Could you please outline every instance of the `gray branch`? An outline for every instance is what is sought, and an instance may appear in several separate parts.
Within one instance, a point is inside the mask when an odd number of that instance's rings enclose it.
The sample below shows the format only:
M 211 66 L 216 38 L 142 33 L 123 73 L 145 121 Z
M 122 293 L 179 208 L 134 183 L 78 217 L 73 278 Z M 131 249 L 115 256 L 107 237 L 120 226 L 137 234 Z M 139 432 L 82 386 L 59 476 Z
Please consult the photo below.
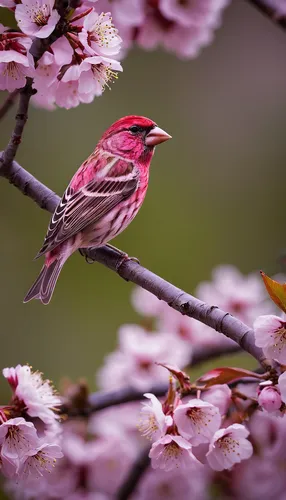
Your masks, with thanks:
M 286 16 L 279 16 L 277 13 L 277 9 L 276 9 L 269 4 L 264 0 L 246 0 L 257 9 L 265 16 L 267 17 L 278 26 L 285 31 L 286 29 Z
M 183 314 L 198 320 L 234 341 L 243 349 L 254 357 L 257 361 L 265 366 L 269 365 L 261 349 L 255 345 L 253 330 L 236 318 L 215 306 L 211 306 L 203 302 L 173 285 L 111 247 L 107 245 L 98 249 L 89 249 L 82 252 L 90 259 L 99 262 L 115 272 L 121 277 L 138 285 L 152 293 L 158 298 L 169 304 L 169 306 Z M 20 166 L 17 162 L 13 161 L 12 163 L 0 168 L 0 175 L 6 178 L 24 194 L 32 198 L 40 207 L 53 212 L 59 202 L 60 198 L 48 188 Z

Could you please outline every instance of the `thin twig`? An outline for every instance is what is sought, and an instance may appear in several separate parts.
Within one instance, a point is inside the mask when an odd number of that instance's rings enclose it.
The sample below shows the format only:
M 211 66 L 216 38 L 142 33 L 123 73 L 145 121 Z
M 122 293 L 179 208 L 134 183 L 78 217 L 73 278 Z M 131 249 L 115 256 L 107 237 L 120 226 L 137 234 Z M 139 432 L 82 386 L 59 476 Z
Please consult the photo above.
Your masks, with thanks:
M 243 349 L 254 357 L 257 361 L 265 366 L 269 366 L 269 362 L 266 360 L 262 350 L 255 345 L 253 330 L 236 318 L 215 306 L 211 306 L 203 302 L 173 285 L 140 265 L 138 262 L 122 256 L 122 254 L 112 247 L 106 246 L 98 249 L 89 249 L 82 252 L 90 258 L 90 259 L 101 263 L 110 269 L 118 273 L 119 276 L 138 285 L 147 290 L 160 299 L 169 304 L 169 306 L 183 314 L 196 319 L 209 326 L 215 330 L 222 333 L 235 342 Z M 23 193 L 29 196 L 41 207 L 53 212 L 59 202 L 60 198 L 44 185 L 36 179 L 16 162 L 13 162 L 7 170 L 0 167 L 0 175 L 6 178 L 13 184 Z
M 259 10 L 263 15 L 267 17 L 278 26 L 285 31 L 286 29 L 286 16 L 282 16 L 277 13 L 277 9 L 276 9 L 263 0 L 247 0 L 248 4 L 249 3 Z
M 6 115 L 15 102 L 16 99 L 19 94 L 19 89 L 16 89 L 8 95 L 8 96 L 0 108 L 0 120 Z
M 2 173 L 9 172 L 11 164 L 15 157 L 19 146 L 21 142 L 22 138 L 23 131 L 28 117 L 28 111 L 30 99 L 33 94 L 32 84 L 33 82 L 32 78 L 27 78 L 27 82 L 24 88 L 20 90 L 20 94 L 18 110 L 15 119 L 16 123 L 12 134 L 8 144 L 1 156 L 0 161 L 0 169 Z

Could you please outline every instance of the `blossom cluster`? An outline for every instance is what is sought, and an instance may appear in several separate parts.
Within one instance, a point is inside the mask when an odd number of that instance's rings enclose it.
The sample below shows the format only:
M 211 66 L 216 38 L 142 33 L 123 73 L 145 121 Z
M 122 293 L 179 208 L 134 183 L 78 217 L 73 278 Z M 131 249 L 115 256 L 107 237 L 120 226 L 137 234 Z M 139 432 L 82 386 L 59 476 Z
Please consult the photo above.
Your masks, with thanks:
M 60 16 L 54 0 L 0 0 L 0 7 L 6 7 L 13 11 L 19 30 L 13 30 L 0 24 L 0 90 L 14 91 L 23 87 L 27 76 L 34 79 L 33 87 L 37 94 L 32 99 L 36 105 L 52 110 L 57 106 L 69 109 L 81 103 L 89 103 L 114 81 L 122 67 L 119 61 L 134 42 L 146 49 L 153 49 L 159 45 L 183 58 L 191 58 L 197 56 L 201 48 L 212 42 L 214 30 L 220 25 L 222 12 L 230 0 L 186 0 L 182 3 L 175 0 L 118 0 L 110 2 L 106 0 L 84 0 L 77 3 L 78 7 L 74 9 L 67 7 Z M 46 39 L 57 30 L 57 34 L 50 41 L 39 61 L 33 49 L 36 40 Z M 114 18 L 115 26 L 112 21 L 111 12 Z
M 30 367 L 18 365 L 14 368 L 5 368 L 2 373 L 9 383 L 13 392 L 12 398 L 9 404 L 0 408 L 0 454 L 1 472 L 17 485 L 19 489 L 23 488 L 27 489 L 33 488 L 34 481 L 50 474 L 54 467 L 57 459 L 63 456 L 60 444 L 60 426 L 56 409 L 61 403 L 49 380 L 43 380 L 41 373 L 32 371 Z
M 286 436 L 286 375 L 283 345 L 285 324 L 284 319 L 270 314 L 265 316 L 262 312 L 272 312 L 262 283 L 256 275 L 244 276 L 231 266 L 222 266 L 214 271 L 212 281 L 201 283 L 196 290 L 198 296 L 232 313 L 250 325 L 253 321 L 256 338 L 269 357 L 277 361 L 277 370 L 261 374 L 233 367 L 215 368 L 195 380 L 178 368 L 191 365 L 193 349 L 225 342 L 221 335 L 198 322 L 183 316 L 141 289 L 134 289 L 131 302 L 142 317 L 140 325 L 124 325 L 120 328 L 118 348 L 106 358 L 106 362 L 96 375 L 99 389 L 112 390 L 129 387 L 145 393 L 146 401 L 121 404 L 93 413 L 81 409 L 90 408 L 85 385 L 67 385 L 63 396 L 59 397 L 50 383 L 28 366 L 7 367 L 3 372 L 12 389 L 11 404 L 0 407 L 0 454 L 1 472 L 6 478 L 6 492 L 17 500 L 32 500 L 36 498 L 64 500 L 111 500 L 115 498 L 137 458 L 146 448 L 146 437 L 150 442 L 149 454 L 151 465 L 143 475 L 130 498 L 134 500 L 161 500 L 163 494 L 166 500 L 175 498 L 209 500 L 214 487 L 219 488 L 218 497 L 250 500 L 276 498 L 283 498 L 286 482 L 283 466 L 286 459 L 284 440 Z M 167 391 L 163 398 L 158 397 L 156 390 L 164 385 Z M 66 416 L 60 421 L 57 409 L 65 407 Z M 168 369 L 170 373 L 169 386 L 167 390 Z M 273 333 L 273 317 L 277 328 Z
M 140 47 L 147 50 L 152 50 L 160 46 L 181 58 L 188 59 L 198 56 L 202 48 L 210 44 L 214 36 L 214 30 L 220 27 L 223 10 L 229 4 L 231 0 L 186 0 L 182 1 L 174 0 L 118 0 L 110 2 L 106 0 L 99 0 L 98 9 L 110 10 L 123 39 L 123 46 L 125 51 L 131 47 L 134 42 Z
M 46 38 L 53 32 L 60 18 L 53 1 L 37 0 L 25 0 L 21 3 L 14 3 L 9 0 L 1 0 L 0 5 L 15 9 L 15 17 L 21 32 L 13 31 L 0 25 L 0 89 L 11 91 L 25 86 L 25 77 L 33 77 L 33 87 L 37 92 L 33 102 L 48 109 L 52 109 L 56 106 L 68 108 L 77 106 L 80 102 L 89 103 L 97 96 L 101 95 L 105 87 L 117 78 L 117 72 L 122 70 L 122 66 L 114 57 L 119 53 L 122 41 L 117 30 L 112 23 L 110 13 L 104 13 L 98 14 L 93 7 L 82 6 L 67 14 L 66 27 L 63 35 L 58 37 L 49 47 L 39 60 L 35 60 L 31 54 L 33 41 L 38 38 Z

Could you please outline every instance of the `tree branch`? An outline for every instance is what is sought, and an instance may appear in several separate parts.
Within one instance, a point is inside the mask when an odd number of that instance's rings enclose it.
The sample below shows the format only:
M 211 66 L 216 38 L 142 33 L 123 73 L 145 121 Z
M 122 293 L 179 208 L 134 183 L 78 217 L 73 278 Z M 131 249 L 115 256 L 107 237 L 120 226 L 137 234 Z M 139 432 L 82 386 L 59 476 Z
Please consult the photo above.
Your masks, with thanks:
M 132 467 L 131 468 L 127 477 L 123 483 L 115 497 L 118 500 L 127 500 L 136 488 L 142 476 L 146 471 L 150 464 L 149 453 L 150 449 L 149 447 L 142 450 L 139 454 Z
M 190 295 L 143 267 L 138 263 L 126 257 L 112 247 L 107 246 L 97 249 L 89 249 L 82 252 L 94 261 L 100 262 L 126 280 L 134 283 L 149 291 L 161 300 L 165 301 L 169 306 L 183 314 L 196 319 L 209 326 L 234 341 L 243 349 L 254 357 L 257 361 L 265 366 L 269 365 L 261 349 L 255 345 L 253 330 L 236 318 L 215 306 L 211 306 Z M 24 194 L 29 196 L 41 207 L 53 212 L 59 202 L 60 198 L 26 171 L 15 161 L 9 165 L 5 160 L 0 170 L 0 175 L 6 178 Z M 10 157 L 14 155 L 15 150 L 13 145 Z
M 22 138 L 23 131 L 28 117 L 28 111 L 29 103 L 30 99 L 34 92 L 32 86 L 33 81 L 31 78 L 27 78 L 27 82 L 24 88 L 20 90 L 20 96 L 18 110 L 17 114 L 15 118 L 16 121 L 14 129 L 8 144 L 6 148 L 2 154 L 0 160 L 0 167 L 1 175 L 4 175 L 1 173 L 9 172 L 11 164 L 15 157 L 19 146 L 21 142 Z
M 4 117 L 13 105 L 16 99 L 19 94 L 19 90 L 17 89 L 16 89 L 8 95 L 8 96 L 2 105 L 0 109 L 0 120 Z
M 286 16 L 279 16 L 276 9 L 267 4 L 264 0 L 247 0 L 248 2 L 249 3 L 259 10 L 263 15 L 267 17 L 273 22 L 281 28 L 281 29 L 286 30 Z

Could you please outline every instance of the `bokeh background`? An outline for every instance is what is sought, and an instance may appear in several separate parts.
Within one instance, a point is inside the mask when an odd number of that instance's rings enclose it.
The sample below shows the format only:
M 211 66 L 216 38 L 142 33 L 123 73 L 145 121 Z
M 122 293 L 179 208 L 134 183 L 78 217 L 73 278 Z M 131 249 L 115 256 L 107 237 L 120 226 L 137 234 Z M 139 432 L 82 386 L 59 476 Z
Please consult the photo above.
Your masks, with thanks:
M 225 12 L 223 26 L 216 34 L 215 41 L 194 61 L 181 61 L 166 53 L 133 50 L 123 62 L 124 71 L 112 89 L 89 105 L 83 105 L 73 110 L 42 111 L 31 107 L 23 141 L 17 159 L 24 167 L 58 193 L 62 193 L 74 172 L 92 150 L 104 130 L 116 119 L 129 114 L 141 114 L 150 117 L 173 136 L 173 140 L 158 147 L 152 165 L 150 188 L 143 209 L 127 231 L 114 240 L 115 245 L 140 259 L 141 263 L 191 293 L 200 280 L 209 278 L 213 267 L 222 263 L 234 264 L 245 273 L 262 268 L 270 274 L 280 271 L 279 257 L 285 248 L 286 116 L 286 34 L 246 2 L 235 0 Z M 129 302 L 132 286 L 99 264 L 87 265 L 80 255 L 74 255 L 64 267 L 51 304 L 47 308 L 37 301 L 23 305 L 22 299 L 39 272 L 42 263 L 32 261 L 44 238 L 49 216 L 2 179 L 0 185 L 0 222 L 1 226 L 0 293 L 1 332 L 0 367 L 29 362 L 57 384 L 63 375 L 74 378 L 85 376 L 93 389 L 95 370 L 102 364 L 105 354 L 115 347 L 117 330 L 120 324 L 139 321 Z M 14 123 L 13 109 L 0 124 L 0 148 L 5 148 Z M 4 380 L 0 385 L 1 404 L 8 401 L 9 391 Z

